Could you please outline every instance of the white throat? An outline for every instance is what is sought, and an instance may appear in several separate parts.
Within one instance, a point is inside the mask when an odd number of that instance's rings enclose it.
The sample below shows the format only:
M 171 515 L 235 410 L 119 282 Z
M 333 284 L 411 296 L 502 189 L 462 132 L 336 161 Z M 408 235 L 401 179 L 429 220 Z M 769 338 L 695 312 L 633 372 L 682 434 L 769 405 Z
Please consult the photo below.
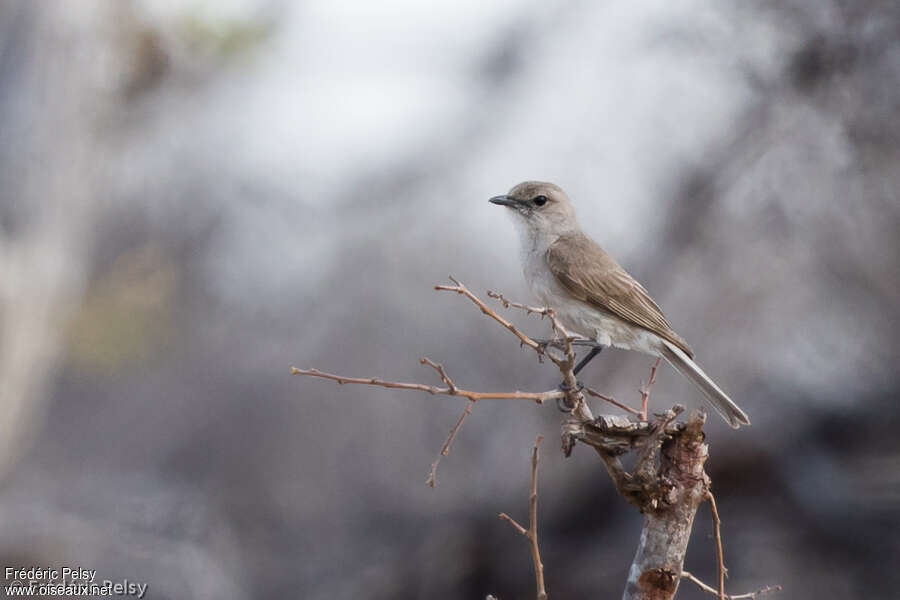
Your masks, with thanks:
M 512 215 L 515 226 L 518 234 L 520 246 L 520 254 L 523 264 L 526 264 L 532 257 L 544 255 L 551 244 L 552 244 L 560 237 L 558 233 L 552 233 L 545 230 L 540 230 L 534 227 L 517 215 Z

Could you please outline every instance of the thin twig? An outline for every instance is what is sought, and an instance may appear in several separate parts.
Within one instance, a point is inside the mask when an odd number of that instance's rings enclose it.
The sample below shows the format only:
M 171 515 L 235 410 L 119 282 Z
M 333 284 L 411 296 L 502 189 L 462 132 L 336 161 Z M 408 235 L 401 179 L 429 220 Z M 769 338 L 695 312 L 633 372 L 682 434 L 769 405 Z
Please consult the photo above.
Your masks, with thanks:
M 782 585 L 775 585 L 773 586 L 767 586 L 754 592 L 735 595 L 729 595 L 723 596 L 727 600 L 754 600 L 760 596 L 766 594 L 781 591 Z M 702 590 L 711 594 L 721 597 L 716 589 L 706 584 L 689 572 L 683 570 L 680 578 L 686 579 L 692 582 Z
M 465 296 L 480 308 L 483 313 L 496 321 L 512 333 L 519 339 L 521 344 L 529 347 L 540 354 L 544 351 L 538 343 L 522 332 L 511 323 L 499 315 L 491 309 L 481 300 L 470 291 L 461 283 L 452 276 L 448 278 L 455 284 L 454 286 L 440 285 L 434 286 L 434 290 L 455 292 Z
M 450 450 L 452 443 L 460 428 L 465 418 L 470 414 L 475 402 L 476 401 L 469 401 L 464 410 L 461 414 L 457 422 L 451 431 L 440 452 L 441 457 L 449 455 Z
M 575 364 L 575 355 L 572 342 L 579 339 L 568 332 L 560 322 L 551 308 L 526 307 L 550 319 L 554 333 L 564 346 L 564 357 L 559 357 L 525 334 L 490 308 L 456 279 L 450 276 L 453 286 L 435 285 L 436 290 L 454 292 L 464 296 L 478 306 L 482 313 L 492 318 L 512 333 L 520 340 L 520 344 L 531 348 L 540 356 L 547 356 L 559 369 L 563 376 L 563 383 L 566 390 L 564 396 L 567 400 L 572 412 L 580 421 L 592 421 L 593 416 L 586 403 L 573 371 Z M 526 305 L 511 302 L 503 298 L 503 306 L 525 307 Z M 502 295 L 491 292 L 498 300 Z
M 448 375 L 441 364 L 435 362 L 425 357 L 420 357 L 420 364 L 425 364 L 436 370 L 441 380 L 447 387 L 450 391 L 455 393 L 457 389 L 453 381 Z
M 613 398 L 600 393 L 589 387 L 585 387 L 584 391 L 590 396 L 598 398 L 615 406 L 633 415 L 641 416 L 641 411 L 630 407 L 617 401 Z
M 537 518 L 538 490 L 537 492 L 537 471 L 539 456 L 539 447 L 542 437 L 538 436 L 535 443 L 532 454 L 531 482 L 530 491 L 529 514 L 529 533 L 528 537 L 530 542 L 532 555 L 536 573 L 537 596 L 538 600 L 545 600 L 547 596 L 544 585 L 544 579 L 543 566 L 540 555 L 538 541 Z
M 487 295 L 492 298 L 497 300 L 506 308 L 514 307 L 523 310 L 528 314 L 539 314 L 541 318 L 548 317 L 550 320 L 555 333 L 561 337 L 564 343 L 567 338 L 569 343 L 576 343 L 580 345 L 587 343 L 594 345 L 597 343 L 582 337 L 576 336 L 567 331 L 558 320 L 555 312 L 552 308 L 546 307 L 536 307 L 512 301 L 508 299 L 502 294 L 488 290 Z
M 565 397 L 567 393 L 559 390 L 549 390 L 545 392 L 524 392 L 520 391 L 506 392 L 478 392 L 457 388 L 429 386 L 425 384 L 389 381 L 376 378 L 355 378 L 342 376 L 320 371 L 316 369 L 300 369 L 292 366 L 291 373 L 295 375 L 301 375 L 321 378 L 335 381 L 339 384 L 354 384 L 375 386 L 396 389 L 401 389 L 422 391 L 434 395 L 458 396 L 467 398 L 474 401 L 486 399 L 505 399 L 528 400 L 541 404 L 547 401 Z
M 537 481 L 537 471 L 539 452 L 539 445 L 542 440 L 542 436 L 538 436 L 533 448 L 531 466 L 531 478 L 529 504 L 529 526 L 527 530 L 505 513 L 500 513 L 499 518 L 508 522 L 515 528 L 517 532 L 526 537 L 529 542 L 535 573 L 538 600 L 547 600 L 547 595 L 544 583 L 544 572 L 539 550 L 537 523 L 537 506 L 538 502 Z
M 446 387 L 437 387 L 424 384 L 388 381 L 375 378 L 351 378 L 323 372 L 313 369 L 305 370 L 292 367 L 291 374 L 317 377 L 332 380 L 340 384 L 350 384 L 369 385 L 395 389 L 404 389 L 422 391 L 434 395 L 458 396 L 467 398 L 469 401 L 443 445 L 438 457 L 432 464 L 426 483 L 429 487 L 436 487 L 436 472 L 442 458 L 448 455 L 453 442 L 467 416 L 470 414 L 475 402 L 484 399 L 525 399 L 534 401 L 540 404 L 547 400 L 566 397 L 567 393 L 559 390 L 552 390 L 540 393 L 528 392 L 476 392 L 458 388 L 442 365 L 422 356 L 420 363 L 429 366 L 435 370 Z
M 571 347 L 571 342 L 579 338 L 572 336 L 558 320 L 553 309 L 549 308 L 532 307 L 507 300 L 502 294 L 488 291 L 488 295 L 501 301 L 504 306 L 520 308 L 530 313 L 536 313 L 549 318 L 554 331 L 563 343 L 565 347 L 566 358 L 555 357 L 544 349 L 543 345 L 528 336 L 511 323 L 489 307 L 463 284 L 450 275 L 449 279 L 456 285 L 437 285 L 433 288 L 440 291 L 451 291 L 464 296 L 478 306 L 483 313 L 496 321 L 516 336 L 522 344 L 531 348 L 541 355 L 546 355 L 558 366 L 567 359 L 571 359 L 574 366 L 574 352 Z
M 648 403 L 651 389 L 656 380 L 657 370 L 660 364 L 661 358 L 657 358 L 657 359 L 651 368 L 649 380 L 646 385 L 642 384 L 639 390 L 641 397 L 641 409 L 640 413 L 642 420 L 647 420 L 648 416 Z
M 719 600 L 725 600 L 726 596 L 725 591 L 725 578 L 727 571 L 724 564 L 723 546 L 721 536 L 721 521 L 718 512 L 714 496 L 711 491 L 707 491 L 706 496 L 710 504 L 714 530 L 718 570 L 718 590 Z
M 429 487 L 436 487 L 436 472 L 442 458 L 448 455 L 453 442 L 467 416 L 471 413 L 474 403 L 479 400 L 488 399 L 519 399 L 532 400 L 541 405 L 544 401 L 566 397 L 567 393 L 560 390 L 552 390 L 540 393 L 530 392 L 477 392 L 458 388 L 441 364 L 435 362 L 426 357 L 422 357 L 419 362 L 434 369 L 446 387 L 429 386 L 425 384 L 387 381 L 376 378 L 351 378 L 323 372 L 313 369 L 305 370 L 292 367 L 292 374 L 322 378 L 335 381 L 339 384 L 350 384 L 369 385 L 395 389 L 404 389 L 421 391 L 434 395 L 459 396 L 467 398 L 469 401 L 443 445 L 438 457 L 432 464 L 426 483 Z
M 520 525 L 517 521 L 505 513 L 501 513 L 497 516 L 502 520 L 509 522 L 517 531 L 519 533 L 527 536 L 528 530 Z
M 535 307 L 508 300 L 502 293 L 499 293 L 488 290 L 487 295 L 492 298 L 497 300 L 506 308 L 512 307 L 524 310 L 528 314 L 538 314 L 543 317 L 548 315 L 552 309 L 545 307 Z
M 429 487 L 434 488 L 436 484 L 436 470 L 442 458 L 449 455 L 451 446 L 466 417 L 470 414 L 475 402 L 474 400 L 470 400 L 461 414 L 456 424 L 452 429 L 441 450 L 437 458 L 432 464 L 430 472 L 426 482 Z

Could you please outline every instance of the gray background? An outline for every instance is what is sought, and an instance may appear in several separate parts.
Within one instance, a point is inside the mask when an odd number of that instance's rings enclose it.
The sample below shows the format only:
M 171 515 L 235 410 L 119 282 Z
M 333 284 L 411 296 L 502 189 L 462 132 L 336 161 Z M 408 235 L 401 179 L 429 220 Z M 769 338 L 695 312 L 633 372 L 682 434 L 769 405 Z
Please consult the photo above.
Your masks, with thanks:
M 524 179 L 554 180 L 570 192 L 586 229 L 646 285 L 707 369 L 752 416 L 753 427 L 736 432 L 711 419 L 709 468 L 723 521 L 730 590 L 737 594 L 780 582 L 784 599 L 889 597 L 899 584 L 900 458 L 897 354 L 900 325 L 900 5 L 893 1 L 719 2 L 278 2 L 134 2 L 9 0 L 0 4 L 0 292 L 0 554 L 3 566 L 77 566 L 99 570 L 98 577 L 148 582 L 151 598 L 528 598 L 534 591 L 527 546 L 496 514 L 526 518 L 529 451 L 536 435 L 545 435 L 539 514 L 550 598 L 616 597 L 621 592 L 640 528 L 640 516 L 615 495 L 600 462 L 582 447 L 567 461 L 556 448 L 560 416 L 554 407 L 502 401 L 479 403 L 441 467 L 436 490 L 425 487 L 425 474 L 464 403 L 407 392 L 347 387 L 289 376 L 290 365 L 404 380 L 435 381 L 418 357 L 440 360 L 461 386 L 488 390 L 552 388 L 559 377 L 460 298 L 431 291 L 451 273 L 481 294 L 489 288 L 526 300 L 512 224 L 488 199 Z M 650 359 L 610 350 L 586 371 L 585 382 L 632 404 Z M 711 582 L 715 566 L 708 511 L 702 507 L 685 567 Z M 654 406 L 700 403 L 690 386 L 665 366 L 653 395 Z M 546 323 L 513 315 L 533 335 L 546 335 Z M 685 584 L 678 597 L 702 598 L 701 592 Z

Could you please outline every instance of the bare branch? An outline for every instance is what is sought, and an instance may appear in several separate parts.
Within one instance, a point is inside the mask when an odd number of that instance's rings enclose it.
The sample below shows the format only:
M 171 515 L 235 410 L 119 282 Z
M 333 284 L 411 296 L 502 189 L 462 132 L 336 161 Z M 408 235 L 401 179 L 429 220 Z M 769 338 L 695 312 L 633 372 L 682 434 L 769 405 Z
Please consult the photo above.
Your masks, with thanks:
M 519 339 L 521 344 L 531 348 L 540 354 L 544 353 L 541 346 L 536 342 L 490 308 L 481 300 L 471 292 L 461 283 L 451 276 L 450 279 L 455 285 L 454 286 L 440 285 L 433 286 L 435 290 L 444 291 L 450 291 L 465 296 L 480 308 L 482 313 L 492 318 L 512 333 Z
M 723 546 L 721 536 L 721 524 L 714 496 L 711 491 L 707 491 L 706 496 L 710 504 L 713 523 L 715 543 L 716 543 L 716 551 L 718 571 L 718 590 L 719 600 L 725 600 L 726 596 L 725 591 L 725 578 L 727 571 L 724 565 L 724 561 Z
M 596 342 L 592 340 L 575 335 L 567 331 L 565 327 L 559 322 L 553 309 L 548 307 L 536 307 L 508 300 L 503 294 L 488 290 L 486 295 L 499 301 L 506 308 L 514 307 L 523 310 L 528 314 L 539 314 L 542 318 L 547 317 L 550 319 L 552 327 L 557 338 L 563 345 L 561 349 L 567 351 L 567 345 L 584 345 L 595 346 Z
M 486 399 L 509 399 L 530 400 L 540 404 L 548 400 L 566 397 L 568 393 L 557 389 L 539 393 L 531 392 L 477 392 L 458 388 L 442 365 L 426 357 L 422 357 L 419 362 L 434 369 L 446 387 L 439 387 L 416 383 L 387 381 L 376 378 L 353 378 L 322 372 L 315 369 L 303 370 L 292 366 L 291 373 L 336 381 L 339 385 L 348 384 L 368 385 L 394 389 L 403 389 L 421 391 L 434 395 L 457 396 L 467 398 L 469 401 L 443 445 L 439 455 L 432 464 L 426 483 L 430 487 L 436 487 L 436 472 L 442 458 L 448 455 L 453 442 L 467 416 L 469 415 L 476 401 Z
M 589 387 L 587 387 L 583 390 L 590 396 L 598 398 L 615 406 L 635 416 L 642 416 L 641 410 L 634 409 L 617 401 L 613 398 L 600 393 Z M 642 420 L 646 421 L 646 416 Z
M 538 435 L 532 451 L 530 492 L 529 503 L 529 526 L 527 530 L 505 513 L 500 513 L 499 518 L 508 522 L 522 535 L 528 539 L 535 571 L 537 594 L 537 600 L 547 600 L 547 594 L 545 590 L 543 566 L 539 551 L 537 521 L 537 505 L 538 501 L 537 482 L 537 470 L 539 455 L 539 445 L 543 438 Z
M 475 402 L 474 400 L 470 400 L 461 414 L 456 424 L 452 429 L 441 450 L 438 457 L 432 464 L 430 472 L 426 482 L 428 486 L 434 488 L 436 484 L 436 470 L 442 458 L 449 455 L 451 446 L 466 417 L 470 414 Z
M 442 448 L 440 454 L 441 456 L 445 456 L 449 455 L 450 449 L 453 441 L 466 417 L 470 414 L 475 402 L 476 401 L 469 401 L 464 410 L 461 414 L 457 422 L 451 431 Z
M 528 537 L 530 542 L 531 550 L 535 569 L 537 592 L 537 600 L 546 600 L 547 596 L 545 589 L 543 567 L 539 551 L 537 521 L 537 505 L 538 501 L 537 482 L 537 471 L 539 456 L 539 447 L 542 437 L 538 436 L 535 443 L 532 454 L 531 483 L 529 510 L 529 520 L 530 524 Z
M 518 328 L 491 309 L 460 282 L 451 276 L 450 280 L 456 285 L 436 285 L 435 290 L 455 292 L 466 297 L 480 308 L 481 312 L 495 320 L 519 339 L 521 344 L 530 347 L 541 356 L 547 356 L 559 369 L 563 376 L 564 397 L 573 414 L 582 421 L 592 420 L 593 416 L 585 401 L 584 397 L 573 371 L 575 364 L 575 355 L 572 342 L 581 339 L 571 335 L 559 321 L 552 309 L 531 307 L 506 300 L 501 294 L 490 292 L 494 298 L 501 299 L 504 306 L 514 306 L 549 317 L 555 335 L 564 345 L 564 356 L 561 358 L 548 351 L 540 344 L 522 332 Z
M 505 298 L 503 294 L 488 290 L 487 295 L 492 298 L 498 300 L 506 308 L 512 307 L 522 309 L 528 314 L 539 314 L 542 318 L 550 313 L 551 309 L 544 307 L 535 307 L 516 302 L 511 301 Z
M 782 585 L 775 585 L 773 586 L 767 586 L 754 592 L 735 595 L 724 595 L 725 600 L 754 600 L 760 596 L 770 593 L 781 591 Z M 702 590 L 711 594 L 721 597 L 716 589 L 706 584 L 689 572 L 683 570 L 680 578 L 686 579 L 692 582 Z
M 300 369 L 292 366 L 291 374 L 315 377 L 336 381 L 339 385 L 350 384 L 367 385 L 395 389 L 401 389 L 421 391 L 434 395 L 459 396 L 474 401 L 489 399 L 503 399 L 528 400 L 541 404 L 549 400 L 566 397 L 566 392 L 558 390 L 549 390 L 545 392 L 524 392 L 520 391 L 506 392 L 479 392 L 457 388 L 429 386 L 425 384 L 388 381 L 377 378 L 354 378 L 323 372 L 316 369 Z
M 643 381 L 639 391 L 641 398 L 641 409 L 640 414 L 643 420 L 648 420 L 648 403 L 651 389 L 656 380 L 657 370 L 660 364 L 661 358 L 657 358 L 657 359 L 651 368 L 650 375 L 648 382 L 644 386 Z
M 434 289 L 444 291 L 452 291 L 465 296 L 480 308 L 482 312 L 495 320 L 518 337 L 523 344 L 532 348 L 540 355 L 546 354 L 558 367 L 568 359 L 574 361 L 574 354 L 571 343 L 577 340 L 582 342 L 582 339 L 569 333 L 557 318 L 553 309 L 546 307 L 534 307 L 508 300 L 502 294 L 490 291 L 486 292 L 489 297 L 499 300 L 505 308 L 513 307 L 524 310 L 529 314 L 535 313 L 550 319 L 554 333 L 562 344 L 565 354 L 565 358 L 556 357 L 550 353 L 545 353 L 543 345 L 526 335 L 508 321 L 495 312 L 457 280 L 450 275 L 450 280 L 455 284 L 454 286 L 436 285 Z
M 499 513 L 499 518 L 508 522 L 516 529 L 516 531 L 522 535 L 527 535 L 528 532 L 526 528 L 523 527 L 516 521 L 511 517 L 505 513 Z
M 449 391 L 456 393 L 457 389 L 451 378 L 447 374 L 442 365 L 431 360 L 426 357 L 422 357 L 420 360 L 420 364 L 426 364 L 437 371 L 441 380 L 447 387 Z

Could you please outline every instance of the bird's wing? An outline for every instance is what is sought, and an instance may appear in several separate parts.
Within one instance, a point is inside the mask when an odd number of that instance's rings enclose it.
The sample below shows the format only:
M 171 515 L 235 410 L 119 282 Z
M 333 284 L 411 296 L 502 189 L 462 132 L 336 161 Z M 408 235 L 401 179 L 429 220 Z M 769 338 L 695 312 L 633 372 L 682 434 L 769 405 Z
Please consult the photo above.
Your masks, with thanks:
M 547 249 L 546 256 L 547 264 L 558 281 L 576 298 L 615 315 L 625 321 L 648 330 L 671 342 L 683 350 L 688 356 L 693 357 L 693 352 L 684 340 L 673 331 L 659 307 L 652 299 L 644 287 L 633 278 L 606 252 L 583 232 L 562 236 Z

